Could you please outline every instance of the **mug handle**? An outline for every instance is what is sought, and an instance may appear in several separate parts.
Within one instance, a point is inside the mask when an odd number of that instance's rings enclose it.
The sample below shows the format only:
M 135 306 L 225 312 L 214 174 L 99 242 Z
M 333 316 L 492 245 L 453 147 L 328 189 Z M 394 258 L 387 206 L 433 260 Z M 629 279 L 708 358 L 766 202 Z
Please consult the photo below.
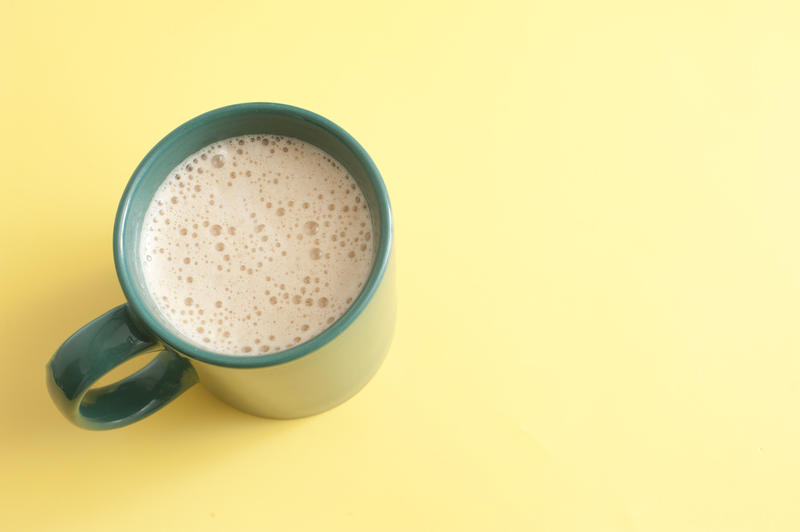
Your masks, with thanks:
M 198 377 L 189 360 L 167 349 L 163 349 L 147 366 L 121 381 L 96 389 L 89 388 L 113 368 L 156 345 L 157 341 L 136 325 L 126 304 L 112 309 L 81 328 L 62 344 L 47 364 L 46 375 L 48 390 L 55 404 L 66 418 L 80 427 L 95 430 L 118 428 L 142 419 L 156 411 L 198 382 Z

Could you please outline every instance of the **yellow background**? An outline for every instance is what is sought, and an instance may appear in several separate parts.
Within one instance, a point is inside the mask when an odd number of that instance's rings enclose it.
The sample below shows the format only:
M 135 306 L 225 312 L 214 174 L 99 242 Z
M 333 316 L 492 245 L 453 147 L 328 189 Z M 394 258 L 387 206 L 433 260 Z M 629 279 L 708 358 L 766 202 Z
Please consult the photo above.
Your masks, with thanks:
M 797 2 L 361 2 L 31 2 L 2 0 L 0 17 L 0 528 L 7 530 L 496 530 L 787 531 L 800 529 L 800 333 L 800 40 Z M 111 233 L 116 204 L 133 169 L 153 144 L 183 121 L 217 106 L 253 100 L 286 102 L 321 113 L 350 131 L 372 155 L 384 175 L 395 209 L 400 302 L 396 338 L 382 370 L 360 394 L 344 405 L 318 417 L 278 423 L 245 415 L 218 402 L 199 385 L 152 418 L 121 430 L 93 434 L 70 426 L 52 406 L 44 386 L 44 364 L 61 342 L 78 327 L 123 300 L 112 264 Z

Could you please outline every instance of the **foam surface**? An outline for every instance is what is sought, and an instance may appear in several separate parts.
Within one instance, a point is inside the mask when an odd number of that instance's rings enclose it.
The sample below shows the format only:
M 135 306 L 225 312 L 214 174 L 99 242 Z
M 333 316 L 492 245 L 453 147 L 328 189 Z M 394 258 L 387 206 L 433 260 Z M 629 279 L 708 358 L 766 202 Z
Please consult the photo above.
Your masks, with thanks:
M 349 173 L 324 151 L 298 139 L 268 135 L 250 135 L 222 140 L 193 154 L 177 166 L 158 189 L 146 212 L 139 252 L 147 288 L 163 315 L 184 338 L 200 347 L 221 354 L 246 356 L 278 352 L 313 338 L 338 319 L 357 297 L 369 274 L 373 260 L 372 224 L 364 196 Z

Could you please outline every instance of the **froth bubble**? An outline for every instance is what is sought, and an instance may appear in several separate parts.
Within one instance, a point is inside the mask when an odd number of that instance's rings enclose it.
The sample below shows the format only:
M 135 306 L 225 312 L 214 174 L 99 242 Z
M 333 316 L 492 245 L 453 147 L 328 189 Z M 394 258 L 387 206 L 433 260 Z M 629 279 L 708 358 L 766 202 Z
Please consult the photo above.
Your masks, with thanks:
M 319 229 L 319 224 L 313 221 L 309 221 L 304 224 L 304 232 L 309 235 L 313 235 L 317 233 Z
M 211 234 L 215 236 L 219 236 L 220 235 L 222 231 L 222 227 L 220 225 L 216 224 L 211 226 L 210 230 Z
M 190 297 L 188 297 L 184 299 L 184 301 L 185 305 L 190 306 L 193 304 L 193 299 Z
M 216 168 L 220 168 L 224 166 L 225 162 L 225 158 L 223 154 L 217 154 L 212 157 L 211 162 L 212 166 Z
M 322 253 L 320 249 L 318 248 L 312 248 L 310 252 L 310 255 L 313 260 L 317 260 L 321 258 L 322 257 Z
M 325 297 L 321 297 L 318 301 L 319 306 L 322 307 L 327 307 L 329 303 L 329 300 Z

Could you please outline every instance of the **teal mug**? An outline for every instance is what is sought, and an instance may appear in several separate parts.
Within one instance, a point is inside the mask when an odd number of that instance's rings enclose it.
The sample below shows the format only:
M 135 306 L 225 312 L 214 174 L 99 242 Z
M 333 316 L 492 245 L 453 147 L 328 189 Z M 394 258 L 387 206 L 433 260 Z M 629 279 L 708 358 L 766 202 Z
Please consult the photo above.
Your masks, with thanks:
M 86 429 L 109 429 L 123 426 L 148 416 L 198 382 L 220 399 L 238 409 L 262 417 L 286 419 L 312 415 L 330 409 L 356 394 L 375 374 L 387 353 L 394 329 L 396 300 L 392 245 L 393 233 L 391 208 L 385 186 L 373 161 L 361 146 L 343 129 L 321 116 L 296 107 L 272 103 L 245 103 L 216 109 L 192 119 L 171 132 L 153 148 L 135 170 L 123 194 L 116 216 L 113 242 L 116 271 L 127 302 L 111 310 L 78 330 L 62 344 L 46 366 L 47 387 L 54 402 L 67 419 Z M 298 138 L 319 147 L 343 164 L 361 187 L 371 212 L 376 248 L 373 266 L 363 289 L 347 311 L 326 330 L 306 342 L 274 354 L 245 357 L 224 355 L 201 349 L 180 336 L 160 314 L 148 293 L 138 257 L 139 242 L 144 214 L 158 187 L 178 163 L 207 145 L 234 136 L 266 133 Z M 157 353 L 152 361 L 136 373 L 114 384 L 93 388 L 93 384 L 119 364 L 144 353 Z

